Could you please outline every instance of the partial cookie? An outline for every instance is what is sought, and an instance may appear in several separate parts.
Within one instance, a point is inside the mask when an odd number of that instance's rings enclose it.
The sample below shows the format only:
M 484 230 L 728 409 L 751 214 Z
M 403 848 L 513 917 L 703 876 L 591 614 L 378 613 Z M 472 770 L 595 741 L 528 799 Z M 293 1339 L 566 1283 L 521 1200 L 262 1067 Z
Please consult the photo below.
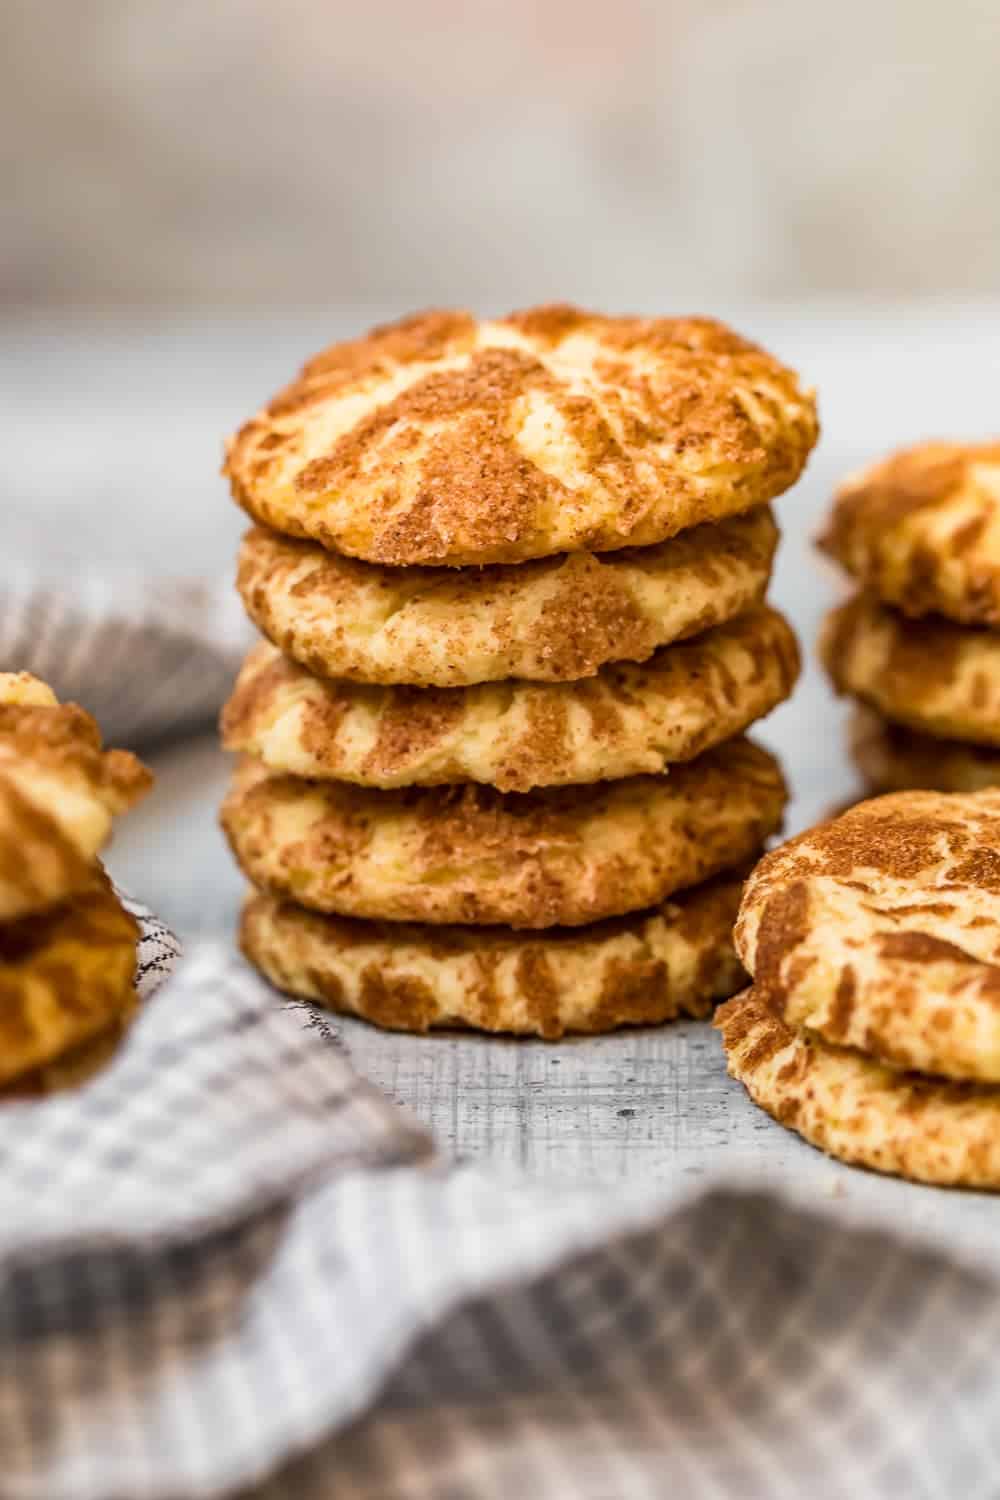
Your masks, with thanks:
M 10 921 L 53 906 L 90 881 L 94 859 L 110 835 L 112 819 L 142 796 L 152 783 L 151 773 L 132 755 L 123 751 L 102 751 L 100 733 L 92 718 L 76 705 L 59 705 L 47 686 L 23 674 L 0 674 L 0 921 Z
M 266 895 L 252 894 L 243 911 L 240 939 L 243 952 L 278 988 L 390 1029 L 423 1033 L 435 1027 L 462 1027 L 556 1039 L 567 1033 L 603 1033 L 628 1025 L 658 1024 L 682 1016 L 704 1017 L 714 1001 L 732 994 L 746 979 L 731 945 L 742 880 L 726 875 L 677 895 L 654 911 L 575 929 L 556 929 L 535 936 L 499 928 L 438 927 L 367 922 L 322 915 Z
M 892 723 L 859 704 L 851 717 L 849 734 L 852 759 L 873 793 L 884 793 L 914 789 L 928 789 L 943 792 L 971 793 L 1000 786 L 1000 750 L 951 740 L 936 739 Z
M 892 720 L 936 737 L 1000 746 L 1000 634 L 961 626 L 939 618 L 908 619 L 862 592 L 831 613 L 826 620 L 819 645 L 820 655 L 838 692 L 852 694 Z
M 0 1093 L 5 1097 L 39 1097 L 79 1087 L 104 1068 L 120 1048 L 138 1011 L 139 1001 L 137 993 L 133 990 L 115 1019 L 105 1028 L 86 1041 L 38 1068 L 21 1075 L 12 1083 L 0 1086 Z
M 309 536 L 335 551 L 391 566 L 504 564 L 581 549 L 600 551 L 657 543 L 683 529 L 762 505 L 795 483 L 818 436 L 815 402 L 790 369 L 719 323 L 706 319 L 613 318 L 555 305 L 480 323 L 465 312 L 427 312 L 326 350 L 308 362 L 297 379 L 237 433 L 227 446 L 225 468 L 236 500 L 260 522 L 293 536 Z
M 788 696 L 799 672 L 795 635 L 779 613 L 762 607 L 691 642 L 666 648 L 644 665 L 618 664 L 606 667 L 595 678 L 567 684 L 503 683 L 456 689 L 382 688 L 316 678 L 266 643 L 249 655 L 222 716 L 223 746 L 258 757 L 271 769 L 309 778 L 333 779 L 382 788 L 479 782 L 506 791 L 528 791 L 535 787 L 589 783 L 661 771 L 741 732 Z
M 903 450 L 853 476 L 838 491 L 830 524 L 820 544 L 876 596 L 914 616 L 937 612 L 963 624 L 1000 626 L 1000 443 L 967 444 L 932 442 Z
M 975 1188 L 1000 1188 L 1000 1089 L 989 1085 L 927 1078 L 881 1065 L 855 1051 L 832 1045 L 787 1025 L 751 989 L 720 1006 L 714 1021 L 722 1034 L 729 1074 L 743 1083 L 752 1099 L 776 1120 L 831 1156 L 849 1163 L 927 1183 Z
M 517 565 L 473 569 L 380 567 L 328 552 L 314 543 L 293 540 L 256 527 L 243 539 L 236 582 L 249 615 L 265 636 L 317 675 L 378 684 L 453 687 L 511 679 L 555 682 L 591 677 L 608 661 L 644 661 L 659 647 L 693 635 L 736 616 L 764 600 L 779 533 L 767 507 L 716 524 L 696 527 L 661 545 L 598 555 L 582 551 Z
M 481 786 L 377 791 L 274 774 L 249 759 L 239 767 L 220 816 L 238 862 L 254 885 L 317 910 L 382 920 L 505 925 L 518 928 L 576 926 L 658 904 L 671 894 L 745 861 L 779 825 L 787 793 L 774 757 L 746 741 L 733 741 L 673 770 L 668 777 L 642 776 L 618 782 L 505 795 Z
M 0 1084 L 5 1085 L 62 1057 L 114 1025 L 131 1008 L 139 931 L 135 920 L 123 908 L 104 873 L 99 869 L 91 872 L 89 884 L 61 906 L 43 914 L 0 925 Z
M 735 935 L 737 952 L 753 978 L 758 996 L 792 1024 L 808 1027 L 831 1042 L 854 1047 L 899 1066 L 950 1077 L 1000 1081 L 1000 790 L 965 796 L 921 791 L 894 794 L 865 802 L 768 853 L 748 878 Z

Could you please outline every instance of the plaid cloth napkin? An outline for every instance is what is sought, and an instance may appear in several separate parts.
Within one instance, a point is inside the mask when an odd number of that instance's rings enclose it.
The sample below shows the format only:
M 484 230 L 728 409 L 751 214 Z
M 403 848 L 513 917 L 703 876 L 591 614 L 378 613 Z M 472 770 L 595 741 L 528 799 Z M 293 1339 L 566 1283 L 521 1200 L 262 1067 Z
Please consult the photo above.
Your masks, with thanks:
M 127 1046 L 105 1071 L 76 1093 L 5 1105 L 0 1120 L 0 1496 L 14 1500 L 154 1500 L 242 1493 L 256 1499 L 511 1496 L 628 1500 L 643 1496 L 994 1497 L 1000 1471 L 1000 1240 L 995 1199 L 971 1199 L 981 1231 L 964 1243 L 915 1237 L 890 1192 L 845 1203 L 784 1187 L 780 1196 L 737 1181 L 607 1185 L 533 1182 L 451 1159 L 354 1071 L 333 1021 L 307 1006 L 283 1004 L 223 945 L 201 945 L 163 982 L 175 945 L 145 916 L 146 999 Z M 225 614 L 204 591 L 199 610 L 179 609 L 165 588 L 161 600 L 136 594 L 135 635 L 116 595 L 122 661 L 142 681 L 147 657 L 178 631 L 177 720 L 193 722 L 232 663 L 230 648 L 207 628 Z M 72 662 L 87 706 L 114 698 L 102 669 L 100 614 L 90 622 L 76 599 Z M 31 651 L 32 634 L 16 616 L 26 597 L 12 594 L 0 641 L 20 646 L 0 667 L 27 666 L 59 680 Z M 152 721 L 148 708 L 131 728 L 120 696 L 115 740 L 132 742 Z M 34 600 L 38 619 L 62 606 Z

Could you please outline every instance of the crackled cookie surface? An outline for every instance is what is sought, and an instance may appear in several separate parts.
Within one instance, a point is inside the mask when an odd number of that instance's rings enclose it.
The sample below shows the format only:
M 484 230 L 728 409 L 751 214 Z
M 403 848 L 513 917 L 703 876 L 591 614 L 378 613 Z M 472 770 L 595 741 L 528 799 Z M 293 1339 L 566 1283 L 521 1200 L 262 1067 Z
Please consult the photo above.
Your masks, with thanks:
M 855 1048 L 902 1067 L 957 1078 L 1000 1081 L 1000 794 L 1000 790 L 966 795 L 920 791 L 897 793 L 873 799 L 767 853 L 748 878 L 735 935 L 737 950 L 760 998 L 790 1024 L 807 1028 L 831 1042 Z
M 450 689 L 379 687 L 318 679 L 265 642 L 249 655 L 222 718 L 223 745 L 261 759 L 269 768 L 306 778 L 333 779 L 382 788 L 479 782 L 506 791 L 607 780 L 660 771 L 736 735 L 787 697 L 798 675 L 798 651 L 792 630 L 778 613 L 763 606 L 692 641 L 666 648 L 644 664 L 615 664 L 580 682 L 550 684 L 511 682 Z
M 1000 1188 L 1000 1089 L 990 1085 L 930 1078 L 883 1065 L 851 1049 L 835 1045 L 789 1026 L 752 988 L 721 1005 L 714 1020 L 721 1033 L 730 1074 L 743 1083 L 752 1099 L 776 1120 L 828 1154 L 849 1163 L 927 1183 L 990 1189 Z
M 928 442 L 900 451 L 853 476 L 840 488 L 822 546 L 877 597 L 911 615 L 938 613 L 964 624 L 1000 626 L 1000 441 L 975 444 Z
M 481 322 L 464 312 L 427 312 L 330 348 L 311 359 L 294 382 L 243 427 L 228 444 L 225 467 L 235 498 L 257 521 L 294 536 L 308 536 L 341 553 L 392 566 L 510 563 L 575 550 L 600 551 L 653 544 L 701 522 L 716 521 L 766 502 L 796 482 L 818 434 L 815 402 L 790 369 L 722 324 L 705 318 L 611 318 L 566 306 L 549 306 Z
M 827 617 L 820 641 L 820 654 L 838 692 L 851 694 L 894 721 L 936 737 L 1000 747 L 1000 633 L 961 626 L 939 617 L 909 619 L 863 592 L 835 610 Z
M 593 676 L 607 661 L 644 661 L 659 647 L 709 629 L 763 602 L 779 533 L 767 506 L 712 525 L 697 526 L 660 545 L 608 553 L 576 552 L 512 566 L 473 568 L 389 568 L 358 561 L 257 526 L 246 535 L 240 551 L 237 584 L 248 613 L 265 636 L 316 675 L 376 684 L 454 687 L 499 680 L 568 681 Z
M 734 740 L 672 770 L 669 776 L 637 776 L 623 781 L 505 794 L 477 785 L 380 791 L 271 773 L 251 759 L 241 764 L 222 810 L 222 822 L 238 862 L 254 885 L 320 911 L 382 920 L 506 925 L 519 928 L 576 926 L 658 904 L 672 894 L 746 860 L 779 825 L 787 792 L 773 757 L 748 741 Z
M 704 1017 L 714 1001 L 732 994 L 746 979 L 732 947 L 732 930 L 741 891 L 740 878 L 722 876 L 672 897 L 655 910 L 582 928 L 555 929 L 538 935 L 502 929 L 364 922 L 313 913 L 279 898 L 254 893 L 247 901 L 241 923 L 241 945 L 246 956 L 279 988 L 390 1029 L 421 1032 L 444 1026 L 557 1038 L 566 1033 L 600 1033 L 628 1025 L 658 1024 L 683 1015 Z

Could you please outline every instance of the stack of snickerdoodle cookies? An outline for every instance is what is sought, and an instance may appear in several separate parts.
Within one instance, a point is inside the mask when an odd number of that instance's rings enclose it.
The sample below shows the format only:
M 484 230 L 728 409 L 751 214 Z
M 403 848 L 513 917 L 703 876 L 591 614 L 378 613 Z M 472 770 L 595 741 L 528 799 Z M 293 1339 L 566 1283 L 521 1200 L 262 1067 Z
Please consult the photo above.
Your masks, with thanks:
M 399 1029 L 461 1025 L 549 1036 L 701 1013 L 741 981 L 730 938 L 743 867 L 780 823 L 785 794 L 778 765 L 741 733 L 790 693 L 799 664 L 788 624 L 763 602 L 778 534 L 766 503 L 797 480 L 818 432 L 813 401 L 788 368 L 714 321 L 606 318 L 552 306 L 485 323 L 455 312 L 423 314 L 322 353 L 230 442 L 225 466 L 236 498 L 258 524 L 243 541 L 237 586 L 265 640 L 250 654 L 222 719 L 225 746 L 243 754 L 221 816 L 237 860 L 255 887 L 242 921 L 243 950 L 280 988 Z
M 854 759 L 874 792 L 920 787 L 962 792 L 1000 785 L 1000 442 L 975 445 L 929 443 L 898 453 L 850 480 L 839 493 L 823 546 L 860 583 L 859 593 L 828 617 L 820 650 L 836 687 L 860 702 L 851 727 Z
M 76 705 L 60 705 L 48 686 L 25 673 L 0 675 L 0 1089 L 44 1090 L 83 1073 L 111 1050 L 135 1009 L 134 983 L 138 929 L 133 917 L 123 908 L 96 857 L 110 835 L 112 820 L 146 792 L 152 779 L 145 767 L 128 752 L 103 750 L 95 721 Z
M 970 794 L 909 791 L 876 798 L 766 854 L 748 880 L 736 932 L 736 948 L 753 978 L 753 987 L 717 1012 L 730 1070 L 763 1109 L 822 1149 L 849 1162 L 930 1182 L 1000 1189 L 1000 789 Z

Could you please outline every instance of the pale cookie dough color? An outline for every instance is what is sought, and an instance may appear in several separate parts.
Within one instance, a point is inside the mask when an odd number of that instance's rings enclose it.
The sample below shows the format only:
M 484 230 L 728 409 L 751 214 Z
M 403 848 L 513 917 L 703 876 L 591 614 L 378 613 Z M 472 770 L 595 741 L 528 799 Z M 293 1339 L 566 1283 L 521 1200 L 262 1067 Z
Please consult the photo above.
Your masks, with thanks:
M 744 1084 L 752 1100 L 776 1120 L 834 1158 L 870 1169 L 938 1185 L 990 1189 L 1000 1188 L 1000 1090 L 988 1085 L 925 1078 L 880 1064 L 850 1049 L 839 1047 L 790 1027 L 751 989 L 729 1001 L 716 1012 L 715 1024 L 721 1032 L 730 1074 Z
M 918 789 L 929 789 L 942 792 L 971 793 L 1000 786 L 1000 750 L 948 740 L 935 739 L 896 724 L 859 705 L 852 714 L 849 733 L 851 758 L 873 794 Z
M 748 742 L 737 739 L 661 776 L 509 795 L 479 786 L 377 791 L 268 773 L 259 763 L 244 761 L 223 806 L 221 819 L 239 865 L 255 886 L 320 911 L 382 920 L 506 925 L 519 928 L 580 925 L 657 904 L 673 893 L 746 860 L 779 825 L 787 793 L 774 758 Z
M 949 1077 L 1000 1081 L 1000 790 L 966 796 L 920 791 L 894 794 L 868 801 L 769 852 L 748 878 L 735 935 L 737 952 L 753 978 L 758 998 L 791 1025 L 809 1028 L 830 1042 L 857 1048 L 889 1063 Z
M 606 666 L 595 678 L 564 684 L 513 682 L 452 689 L 376 687 L 318 679 L 265 643 L 250 654 L 221 719 L 224 748 L 252 754 L 274 770 L 308 778 L 333 779 L 382 788 L 479 782 L 506 791 L 615 779 L 661 771 L 741 732 L 788 696 L 800 669 L 794 635 L 782 616 L 764 606 L 689 642 L 667 648 L 645 663 Z
M 88 884 L 62 905 L 52 911 L 0 925 L 0 1085 L 4 1086 L 46 1065 L 107 1030 L 133 1006 L 138 927 L 134 919 L 122 907 L 102 870 L 91 871 Z
M 607 661 L 645 661 L 657 648 L 715 626 L 763 602 L 779 533 L 767 506 L 713 525 L 698 526 L 658 546 L 600 554 L 578 552 L 516 565 L 474 569 L 378 567 L 330 552 L 311 542 L 295 541 L 259 527 L 247 533 L 240 552 L 237 585 L 247 611 L 263 634 L 316 675 L 379 684 L 452 687 L 509 679 L 559 682 L 593 676 Z
M 961 626 L 940 618 L 909 619 L 862 593 L 832 612 L 825 623 L 819 646 L 820 654 L 838 692 L 853 695 L 888 718 L 929 735 L 1000 747 L 1000 633 Z
M 228 445 L 225 466 L 235 498 L 256 520 L 290 535 L 311 537 L 332 550 L 390 566 L 507 564 L 574 550 L 602 551 L 656 543 L 700 522 L 716 521 L 766 502 L 795 483 L 818 436 L 815 402 L 791 370 L 720 323 L 707 319 L 614 318 L 552 305 L 481 323 L 465 312 L 427 312 L 330 348 L 311 360 L 292 384 L 240 430 Z
M 76 705 L 59 705 L 47 686 L 23 673 L 0 675 L 0 921 L 9 921 L 50 907 L 90 882 L 94 859 L 110 835 L 112 819 L 147 791 L 152 779 L 145 767 L 128 752 L 102 750 L 100 734 L 92 718 Z
M 853 476 L 840 488 L 822 547 L 876 596 L 912 615 L 939 613 L 963 624 L 1000 626 L 1000 442 L 969 444 L 932 442 L 905 449 Z
M 682 1015 L 701 1017 L 746 981 L 732 947 L 732 929 L 741 890 L 741 879 L 726 875 L 679 894 L 653 911 L 581 928 L 556 930 L 534 935 L 493 928 L 435 927 L 361 922 L 321 915 L 266 895 L 251 895 L 243 912 L 240 941 L 245 954 L 278 988 L 390 1029 L 423 1032 L 439 1027 L 464 1027 L 556 1039 L 567 1033 L 603 1033 L 628 1025 L 659 1024 Z

